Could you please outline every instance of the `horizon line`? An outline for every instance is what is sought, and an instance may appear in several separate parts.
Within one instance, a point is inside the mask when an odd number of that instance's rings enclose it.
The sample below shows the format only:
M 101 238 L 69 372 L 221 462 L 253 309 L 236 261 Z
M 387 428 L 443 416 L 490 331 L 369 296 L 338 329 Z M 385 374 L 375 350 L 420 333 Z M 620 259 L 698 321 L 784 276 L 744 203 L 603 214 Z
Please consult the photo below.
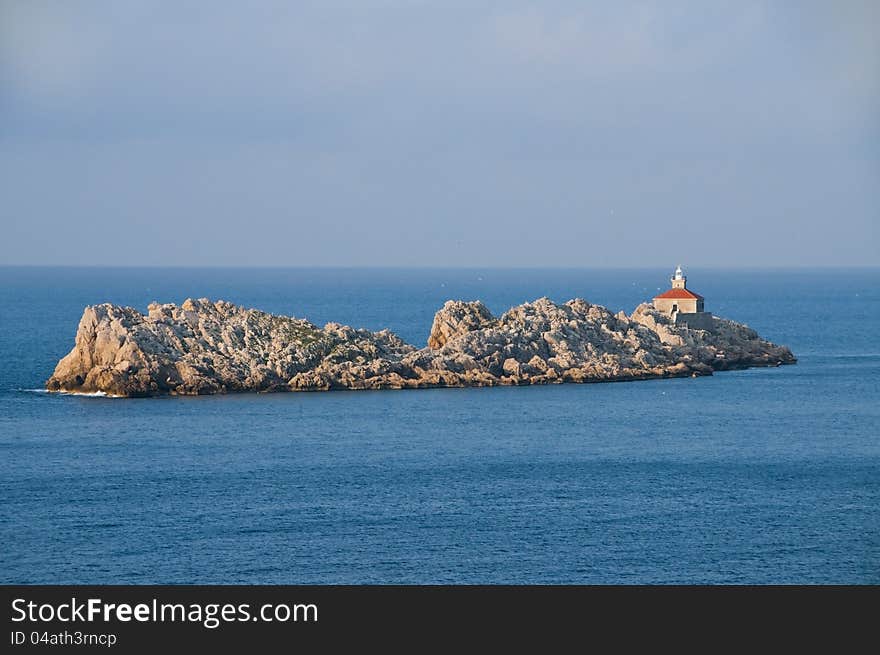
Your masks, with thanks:
M 271 264 L 262 265 L 172 264 L 0 264 L 0 269 L 80 269 L 103 270 L 117 269 L 132 270 L 391 270 L 433 270 L 454 271 L 489 270 L 512 271 L 547 270 L 587 270 L 591 271 L 614 270 L 652 270 L 669 268 L 673 271 L 677 265 L 568 265 L 499 266 L 459 265 L 446 266 L 438 265 L 383 265 L 373 264 L 339 265 L 334 264 L 320 265 L 293 265 Z M 750 271 L 880 271 L 880 264 L 821 265 L 697 265 L 683 264 L 684 270 Z

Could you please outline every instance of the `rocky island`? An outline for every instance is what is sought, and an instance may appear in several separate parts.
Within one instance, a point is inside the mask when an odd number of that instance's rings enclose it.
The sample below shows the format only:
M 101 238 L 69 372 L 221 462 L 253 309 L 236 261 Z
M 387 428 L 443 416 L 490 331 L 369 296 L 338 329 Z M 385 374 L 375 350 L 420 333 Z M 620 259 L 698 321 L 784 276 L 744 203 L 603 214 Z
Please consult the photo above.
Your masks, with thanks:
M 562 304 L 543 298 L 513 308 L 496 318 L 482 302 L 449 301 L 436 314 L 426 348 L 416 348 L 387 330 L 374 332 L 333 323 L 320 327 L 301 319 L 244 308 L 225 301 L 187 299 L 183 304 L 151 304 L 146 315 L 133 308 L 107 304 L 86 307 L 79 325 L 73 350 L 60 361 L 46 385 L 48 390 L 123 396 L 187 395 L 258 391 L 297 391 L 426 388 L 599 382 L 710 375 L 715 371 L 796 363 L 790 349 L 768 342 L 747 326 L 709 315 L 697 330 L 646 303 L 638 306 L 630 316 L 577 298 Z

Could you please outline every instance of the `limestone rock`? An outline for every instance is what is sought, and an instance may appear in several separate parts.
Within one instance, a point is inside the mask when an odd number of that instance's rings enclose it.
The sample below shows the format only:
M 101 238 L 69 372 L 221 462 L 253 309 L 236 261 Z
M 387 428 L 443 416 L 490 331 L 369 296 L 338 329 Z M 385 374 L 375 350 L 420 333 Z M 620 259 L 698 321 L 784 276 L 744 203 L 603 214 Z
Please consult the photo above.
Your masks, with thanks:
M 188 299 L 180 305 L 151 303 L 146 316 L 134 309 L 107 304 L 87 307 L 80 322 L 73 350 L 60 361 L 46 386 L 50 391 L 99 392 L 124 396 L 339 389 L 389 389 L 592 382 L 710 374 L 715 370 L 789 364 L 797 361 L 787 348 L 764 341 L 749 327 L 715 317 L 710 331 L 676 327 L 668 317 L 644 303 L 628 317 L 577 298 L 561 305 L 544 298 L 512 308 L 496 319 L 481 302 L 448 301 L 435 317 L 427 348 L 417 349 L 387 330 L 373 332 L 333 323 L 320 328 L 304 320 L 247 309 L 222 301 Z
M 443 308 L 436 313 L 428 341 L 428 347 L 434 349 L 442 348 L 449 340 L 469 332 L 479 330 L 495 322 L 495 318 L 484 304 L 479 301 L 467 302 L 450 300 L 445 303 Z

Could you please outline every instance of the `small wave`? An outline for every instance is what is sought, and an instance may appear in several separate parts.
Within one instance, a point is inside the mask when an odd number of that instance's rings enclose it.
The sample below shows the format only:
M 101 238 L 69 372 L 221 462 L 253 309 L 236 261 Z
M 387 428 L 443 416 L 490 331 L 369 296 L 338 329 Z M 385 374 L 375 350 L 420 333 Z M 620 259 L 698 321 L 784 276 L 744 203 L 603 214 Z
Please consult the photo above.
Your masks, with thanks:
M 61 390 L 57 392 L 48 392 L 51 393 L 58 393 L 63 395 L 67 395 L 83 397 L 96 397 L 119 398 L 123 398 L 124 396 L 116 394 L 109 394 L 106 392 L 101 391 L 89 392 L 78 392 L 65 390 Z
M 124 396 L 113 394 L 109 394 L 103 391 L 87 392 L 79 392 L 64 390 L 52 391 L 45 389 L 36 389 L 19 389 L 19 391 L 26 393 L 51 394 L 55 394 L 85 397 L 98 397 L 119 398 Z
M 880 353 L 867 352 L 861 353 L 848 353 L 810 352 L 808 351 L 803 353 L 798 353 L 811 358 L 833 360 L 873 360 L 880 359 Z
M 64 395 L 72 395 L 86 397 L 108 397 L 107 393 L 102 391 L 88 392 L 76 392 L 64 390 L 61 390 L 57 392 Z
M 880 358 L 880 353 L 872 352 L 846 352 L 838 353 L 823 351 L 800 350 L 796 353 L 798 357 L 808 357 L 818 359 L 876 359 Z

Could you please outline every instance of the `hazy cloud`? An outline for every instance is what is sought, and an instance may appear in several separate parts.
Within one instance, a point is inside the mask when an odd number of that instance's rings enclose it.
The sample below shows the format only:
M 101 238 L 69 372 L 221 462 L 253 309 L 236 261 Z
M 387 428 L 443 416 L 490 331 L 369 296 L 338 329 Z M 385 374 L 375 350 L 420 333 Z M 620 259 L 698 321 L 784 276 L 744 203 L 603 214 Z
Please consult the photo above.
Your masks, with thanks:
M 363 2 L 52 2 L 8 0 L 0 4 L 0 178 L 3 182 L 1 263 L 90 263 L 100 251 L 101 263 L 196 264 L 606 265 L 663 264 L 682 258 L 701 265 L 877 264 L 880 187 L 880 13 L 874 2 Z M 695 253 L 683 244 L 689 239 L 702 244 Z

